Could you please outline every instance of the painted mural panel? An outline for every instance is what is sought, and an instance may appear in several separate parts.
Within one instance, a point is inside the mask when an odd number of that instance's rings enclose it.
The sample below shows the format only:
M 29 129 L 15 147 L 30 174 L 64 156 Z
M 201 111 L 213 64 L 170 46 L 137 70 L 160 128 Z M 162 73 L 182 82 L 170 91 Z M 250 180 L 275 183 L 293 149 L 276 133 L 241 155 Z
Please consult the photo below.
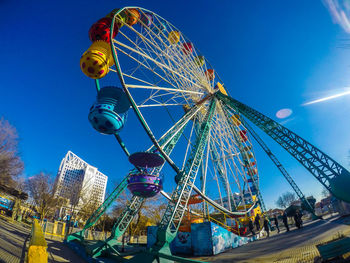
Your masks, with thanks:
M 213 244 L 213 254 L 215 255 L 223 252 L 229 249 L 238 247 L 257 239 L 257 237 L 242 237 L 235 234 L 213 223 L 211 223 L 212 242 Z
M 189 232 L 178 232 L 177 235 L 170 245 L 171 252 L 174 254 L 183 255 L 192 255 L 191 237 L 191 233 Z
M 209 222 L 205 222 L 203 223 L 195 224 L 191 224 L 192 244 L 193 255 L 198 256 L 204 256 L 213 255 L 213 248 L 211 230 L 211 223 Z
M 157 231 L 158 227 L 156 226 L 148 226 L 147 229 L 147 248 L 149 248 L 153 246 L 156 242 Z
M 205 223 L 191 224 L 191 233 L 187 232 L 178 232 L 176 238 L 171 242 L 170 247 L 172 254 L 184 255 L 207 256 L 219 254 L 227 250 L 241 246 L 257 239 L 258 239 L 260 234 L 253 237 L 241 237 L 211 222 L 203 222 Z M 147 228 L 147 248 L 149 248 L 156 242 L 157 228 L 156 226 L 151 226 Z
M 213 254 L 215 255 L 225 251 L 231 248 L 234 240 L 234 234 L 219 226 L 215 224 L 211 223 L 212 242 L 213 244 Z

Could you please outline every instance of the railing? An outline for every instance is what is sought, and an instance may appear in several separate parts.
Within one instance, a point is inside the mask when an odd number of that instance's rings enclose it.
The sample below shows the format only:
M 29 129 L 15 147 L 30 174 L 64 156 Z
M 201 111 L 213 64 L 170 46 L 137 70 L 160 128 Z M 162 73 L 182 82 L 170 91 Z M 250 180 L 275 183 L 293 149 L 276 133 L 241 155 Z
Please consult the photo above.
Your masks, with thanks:
M 59 239 L 63 240 L 65 237 L 65 232 L 67 231 L 66 226 L 67 228 L 66 223 L 58 221 L 52 222 L 47 221 L 42 223 L 42 227 L 45 237 L 48 237 L 52 239 Z M 110 236 L 110 232 L 105 232 L 90 230 L 92 229 L 86 229 L 84 233 L 84 239 L 87 240 L 104 240 L 108 237 Z M 79 231 L 83 229 L 73 227 L 69 232 L 74 233 Z
M 40 225 L 37 220 L 38 219 L 34 219 L 32 226 L 31 232 L 31 236 L 29 244 L 27 259 L 27 263 L 48 263 L 47 245 L 43 232 Z
M 58 221 L 53 222 L 46 221 L 41 224 L 44 236 L 49 238 L 52 239 L 64 240 L 66 229 L 66 223 Z M 111 234 L 110 232 L 104 232 L 87 229 L 84 233 L 84 240 L 104 240 L 108 238 Z M 147 243 L 147 231 L 141 231 L 140 235 L 135 235 L 130 237 L 127 235 L 125 235 L 125 243 L 140 243 L 142 244 Z M 80 228 L 74 228 L 69 232 L 73 233 L 83 230 Z M 119 239 L 120 243 L 122 240 L 122 236 Z
M 207 210 L 207 219 L 212 222 L 224 228 L 229 231 L 233 232 L 238 235 L 240 235 L 239 228 L 239 223 L 237 219 L 229 216 L 225 213 L 222 211 L 216 210 L 218 215 L 222 218 L 223 216 L 223 220 L 222 221 L 212 216 L 212 215 L 209 211 L 209 204 L 210 206 L 209 202 L 206 206 Z M 228 219 L 236 221 L 235 222 L 235 226 L 230 226 L 226 224 Z
M 209 202 L 207 206 L 207 213 L 206 217 L 209 221 L 214 223 L 226 229 L 227 230 L 232 232 L 238 235 L 246 235 L 248 230 L 247 227 L 243 230 L 243 227 L 240 231 L 239 224 L 240 226 L 239 221 L 237 218 L 232 217 L 228 215 L 222 211 L 216 210 L 216 214 L 219 217 L 215 218 L 214 214 L 209 212 L 209 204 L 210 206 Z M 259 223 L 260 227 L 257 231 L 260 232 L 263 228 L 263 219 L 260 219 Z M 232 220 L 236 223 L 233 225 L 229 225 L 227 224 L 228 220 Z M 244 231 L 244 233 L 240 232 Z M 222 219 L 224 220 L 219 220 Z
M 41 225 L 45 236 L 49 236 L 51 238 L 56 237 L 54 238 L 62 239 L 64 238 L 66 226 L 66 223 L 57 221 L 53 222 L 44 221 Z

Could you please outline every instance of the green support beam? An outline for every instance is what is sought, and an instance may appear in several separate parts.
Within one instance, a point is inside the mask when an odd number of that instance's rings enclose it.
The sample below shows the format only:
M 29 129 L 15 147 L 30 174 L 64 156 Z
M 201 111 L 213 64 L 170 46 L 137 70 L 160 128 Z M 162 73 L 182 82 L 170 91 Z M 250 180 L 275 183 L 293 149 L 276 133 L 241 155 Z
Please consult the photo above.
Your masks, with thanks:
M 91 245 L 87 247 L 87 252 L 94 257 L 97 257 L 104 253 L 109 253 L 110 250 L 118 255 L 118 246 L 120 245 L 117 241 L 118 238 L 122 236 L 125 232 L 127 228 L 137 214 L 143 203 L 145 199 L 141 197 L 133 196 L 130 202 L 118 218 L 112 230 L 110 237 L 106 239 L 104 243 L 99 242 Z M 184 116 L 176 123 L 159 139 L 158 143 L 162 147 L 164 152 L 169 156 L 176 145 L 186 127 L 189 122 L 197 113 L 203 106 L 201 105 L 195 105 L 191 110 L 184 114 Z M 162 168 L 161 167 L 155 168 L 152 172 L 152 174 L 158 174 Z M 158 151 L 157 149 L 154 145 L 147 151 L 152 152 Z M 125 147 L 125 145 L 120 143 L 119 139 L 118 141 L 121 145 Z M 128 151 L 125 148 L 124 150 L 127 154 Z
M 292 178 L 284 167 L 277 158 L 254 130 L 247 122 L 244 122 L 244 125 L 252 136 L 258 143 L 272 161 L 280 171 L 292 188 L 295 192 L 299 198 L 305 205 L 307 208 L 307 210 L 315 216 L 315 212 L 314 209 L 308 201 L 305 196 Z
M 137 255 L 129 261 L 134 262 L 153 262 L 153 260 L 160 262 L 172 262 L 160 255 L 167 255 L 172 258 L 169 246 L 170 243 L 175 237 L 179 227 L 189 199 L 195 179 L 199 169 L 204 151 L 208 138 L 212 118 L 216 108 L 216 99 L 212 99 L 204 119 L 202 123 L 200 131 L 190 155 L 183 170 L 177 176 L 177 186 L 172 195 L 158 228 L 157 235 L 157 240 L 148 253 L 144 253 Z
M 215 96 L 222 101 L 229 107 L 243 115 L 262 130 L 279 144 L 301 164 L 323 185 L 336 197 L 343 201 L 350 202 L 350 193 L 349 189 L 350 181 L 350 172 L 336 161 L 316 147 L 290 130 L 268 117 L 254 109 L 242 103 L 235 99 L 225 95 L 218 91 Z

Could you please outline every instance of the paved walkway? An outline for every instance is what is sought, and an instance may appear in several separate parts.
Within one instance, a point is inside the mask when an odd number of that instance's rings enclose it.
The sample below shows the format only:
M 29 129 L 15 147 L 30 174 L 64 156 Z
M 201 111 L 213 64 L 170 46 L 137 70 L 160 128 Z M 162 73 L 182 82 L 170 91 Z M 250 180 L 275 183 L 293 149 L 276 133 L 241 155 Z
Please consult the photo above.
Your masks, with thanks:
M 0 217 L 0 263 L 25 263 L 26 253 L 28 249 L 31 228 L 15 221 L 6 220 L 2 217 Z M 46 237 L 48 248 L 48 262 L 51 263 L 72 262 L 77 263 L 81 263 L 86 262 L 75 254 L 71 249 L 64 245 L 61 240 L 54 240 Z
M 212 257 L 201 257 L 196 259 L 208 262 L 244 262 L 248 263 L 255 262 L 273 262 L 277 263 L 302 262 L 314 262 L 314 258 L 319 255 L 315 245 L 332 239 L 340 234 L 350 236 L 350 218 L 341 219 L 335 218 L 327 220 L 319 220 L 307 223 L 302 229 L 292 229 L 292 231 L 273 235 L 268 238 L 259 240 Z M 29 241 L 30 227 L 26 227 L 22 224 L 15 222 L 8 222 L 0 218 L 0 263 L 13 263 L 24 262 Z M 63 244 L 62 241 L 46 238 L 48 245 L 49 262 L 55 263 L 70 262 L 83 263 L 85 261 L 79 257 L 70 249 Z M 346 256 L 350 258 L 350 254 Z
M 343 219 L 333 218 L 328 220 L 318 220 L 305 224 L 302 229 L 297 229 L 293 228 L 290 232 L 281 232 L 281 234 L 275 234 L 267 238 L 256 241 L 243 246 L 212 257 L 203 257 L 193 258 L 203 261 L 220 263 L 227 262 L 247 262 L 245 263 L 260 262 L 290 263 L 297 262 L 314 262 L 315 257 L 320 256 L 315 245 L 327 241 L 334 239 L 338 234 L 350 235 L 350 219 Z
M 46 238 L 46 239 L 48 246 L 48 262 L 51 263 L 71 262 L 78 263 L 82 263 L 87 262 L 81 258 L 77 255 L 68 247 L 61 241 L 58 240 L 54 240 Z
M 25 258 L 26 249 L 26 245 L 29 241 L 30 227 L 24 227 L 23 225 L 16 222 L 14 223 L 8 222 L 0 218 L 0 262 L 13 263 L 24 262 Z

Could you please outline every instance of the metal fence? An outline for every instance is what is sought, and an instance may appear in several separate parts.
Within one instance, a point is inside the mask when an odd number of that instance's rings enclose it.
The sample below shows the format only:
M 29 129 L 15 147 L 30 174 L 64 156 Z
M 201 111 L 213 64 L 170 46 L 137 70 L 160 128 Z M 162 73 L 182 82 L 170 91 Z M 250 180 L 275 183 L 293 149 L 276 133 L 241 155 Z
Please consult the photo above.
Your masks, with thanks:
M 67 230 L 66 223 L 58 221 L 52 222 L 46 221 L 41 224 L 45 237 L 48 237 L 52 239 L 56 239 L 63 240 L 65 236 Z M 84 240 L 104 240 L 108 238 L 111 234 L 111 232 L 106 232 L 96 231 L 92 229 L 89 229 L 84 232 Z M 143 231 L 140 235 L 131 236 L 125 235 L 124 240 L 125 243 L 146 244 L 147 242 L 147 232 Z M 73 227 L 75 228 L 70 228 L 70 233 L 74 233 L 82 230 L 81 228 L 77 228 Z M 123 237 L 119 237 L 118 240 L 119 242 L 123 242 Z
M 63 239 L 67 230 L 67 228 L 66 223 L 58 221 L 52 222 L 46 221 L 41 224 L 44 233 L 46 237 L 49 237 L 55 239 Z M 110 237 L 110 232 L 105 232 L 90 230 L 86 230 L 84 234 L 86 240 L 105 240 L 109 235 Z M 69 233 L 74 233 L 79 231 L 83 229 L 77 228 L 71 228 Z
M 65 238 L 64 237 L 66 224 L 58 221 L 52 222 L 44 221 L 41 225 L 45 236 L 51 236 L 51 238 L 54 237 L 61 239 Z

